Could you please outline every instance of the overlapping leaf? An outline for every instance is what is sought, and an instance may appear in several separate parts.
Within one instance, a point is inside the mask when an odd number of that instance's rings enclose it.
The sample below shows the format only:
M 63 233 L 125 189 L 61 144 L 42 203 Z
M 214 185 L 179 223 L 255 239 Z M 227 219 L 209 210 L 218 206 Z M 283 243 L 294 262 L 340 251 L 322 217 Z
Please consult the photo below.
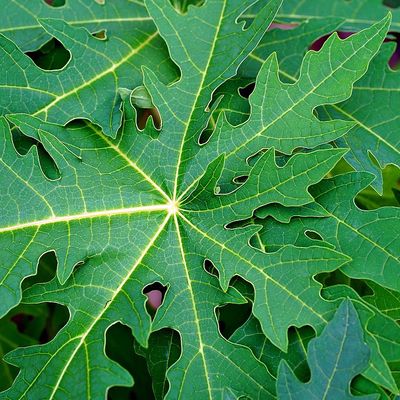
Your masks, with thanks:
M 318 112 L 319 117 L 328 120 L 344 119 L 355 124 L 350 132 L 338 141 L 338 145 L 351 149 L 346 158 L 356 170 L 372 172 L 377 178 L 372 184 L 377 191 L 382 192 L 382 175 L 381 168 L 389 164 L 400 164 L 400 144 L 398 136 L 399 119 L 397 109 L 400 99 L 399 95 L 400 77 L 399 73 L 390 69 L 387 63 L 394 49 L 393 44 L 388 43 L 384 45 L 378 55 L 373 59 L 366 75 L 354 84 L 352 96 L 344 102 L 330 106 L 326 106 Z M 343 24 L 341 20 L 333 19 L 325 20 L 313 20 L 303 23 L 291 31 L 274 30 L 267 34 L 260 45 L 241 68 L 241 74 L 247 78 L 255 77 L 258 70 L 271 53 L 276 51 L 280 60 L 279 71 L 281 79 L 290 83 L 296 83 L 300 74 L 301 59 L 311 43 Z
M 369 350 L 363 339 L 361 326 L 354 308 L 350 301 L 345 301 L 339 308 L 331 322 L 327 326 L 320 337 L 311 341 L 308 350 L 308 360 L 311 371 L 311 380 L 305 384 L 300 383 L 283 360 L 280 368 L 278 382 L 278 393 L 281 399 L 302 399 L 307 398 L 314 399 L 356 399 L 350 392 L 349 388 L 351 379 L 367 366 L 369 357 Z M 376 396 L 366 396 L 360 398 L 365 399 L 378 398 Z
M 244 160 L 257 153 L 262 148 L 273 147 L 286 154 L 291 154 L 294 149 L 301 147 L 312 148 L 342 136 L 354 126 L 353 122 L 338 120 L 321 122 L 312 112 L 317 106 L 325 104 L 334 104 L 350 96 L 353 83 L 364 74 L 371 59 L 378 50 L 390 23 L 388 17 L 375 25 L 343 41 L 333 34 L 320 52 L 308 52 L 304 59 L 298 80 L 293 84 L 283 84 L 278 77 L 279 69 L 276 55 L 272 54 L 263 64 L 257 77 L 256 86 L 250 98 L 251 111 L 249 120 L 235 128 L 224 118 L 219 118 L 215 132 L 189 168 L 188 177 L 196 176 L 198 170 L 202 171 L 211 160 L 223 153 L 226 154 L 226 178 L 228 182 L 234 178 L 248 173 L 248 166 Z

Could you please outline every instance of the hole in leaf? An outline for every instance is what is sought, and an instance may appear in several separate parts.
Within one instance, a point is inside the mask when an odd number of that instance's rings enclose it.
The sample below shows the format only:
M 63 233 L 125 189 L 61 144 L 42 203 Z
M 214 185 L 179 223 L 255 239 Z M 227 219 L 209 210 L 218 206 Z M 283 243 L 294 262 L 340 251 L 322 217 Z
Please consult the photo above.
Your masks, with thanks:
M 0 386 L 0 391 L 8 389 L 12 384 L 14 379 L 18 373 L 19 369 L 7 363 L 2 359 L 3 355 L 19 347 L 23 347 L 35 345 L 39 343 L 39 339 L 45 326 L 48 310 L 47 304 L 40 304 L 30 305 L 20 304 L 12 310 L 0 320 L 0 369 L 1 373 Z
M 48 179 L 53 180 L 59 179 L 61 175 L 55 162 L 40 142 L 33 138 L 25 135 L 18 129 L 14 126 L 12 130 L 13 134 L 12 137 L 14 145 L 18 153 L 23 156 L 27 154 L 31 147 L 35 145 L 37 149 L 39 157 L 39 162 L 42 170 L 44 174 Z
M 18 331 L 22 334 L 26 334 L 32 337 L 32 334 L 36 335 L 36 339 L 38 343 L 43 344 L 47 343 L 53 339 L 61 329 L 65 326 L 69 319 L 69 312 L 67 307 L 56 303 L 46 303 L 42 309 L 42 320 L 38 319 L 37 311 L 37 305 L 33 304 L 24 305 L 23 311 L 14 315 L 11 319 L 16 326 Z
M 178 360 L 181 354 L 181 342 L 180 335 L 174 329 L 162 329 L 151 334 L 149 340 L 149 345 L 147 349 L 140 348 L 139 353 L 144 355 L 148 362 L 148 368 L 152 377 L 153 385 L 153 391 L 156 398 L 163 399 L 168 391 L 169 387 L 169 383 L 166 377 L 166 370 Z
M 108 357 L 119 364 L 131 374 L 135 383 L 133 387 L 112 387 L 108 392 L 108 400 L 132 399 L 154 400 L 151 378 L 146 363 L 145 357 L 141 354 L 139 345 L 133 336 L 130 328 L 120 323 L 116 323 L 109 328 L 106 333 L 106 344 L 105 352 Z
M 92 36 L 100 40 L 105 40 L 107 39 L 106 30 L 104 29 L 102 30 L 101 30 L 97 32 L 94 32 L 93 31 Z
M 155 282 L 148 285 L 143 289 L 143 293 L 147 296 L 148 300 L 146 302 L 146 308 L 148 312 L 153 319 L 158 308 L 162 305 L 166 291 L 167 291 L 167 287 L 162 285 L 160 282 Z
M 38 270 L 36 274 L 25 279 L 22 283 L 22 289 L 24 290 L 38 283 L 44 283 L 49 281 L 55 278 L 56 274 L 57 264 L 57 260 L 56 255 L 54 251 L 50 251 L 42 255 L 39 260 L 38 265 Z
M 312 230 L 306 230 L 304 233 L 307 237 L 313 240 L 323 241 L 323 239 L 321 235 L 317 232 Z
M 67 0 L 44 0 L 44 2 L 48 5 L 52 7 L 61 7 L 65 5 L 66 1 Z
M 45 329 L 44 330 L 40 337 L 40 343 L 43 344 L 48 342 L 52 340 L 57 334 L 67 323 L 70 317 L 70 315 L 67 307 L 59 304 L 53 303 L 48 303 L 49 313 L 47 320 Z
M 44 70 L 59 70 L 67 65 L 71 58 L 71 54 L 64 46 L 61 42 L 54 38 L 52 38 L 39 49 L 33 52 L 27 52 L 26 55 L 31 58 L 36 65 Z
M 157 108 L 146 109 L 142 109 L 135 107 L 137 111 L 137 125 L 140 130 L 146 129 L 145 128 L 148 121 L 150 117 L 153 121 L 154 125 L 157 130 L 161 129 L 161 117 L 157 109 Z
M 253 82 L 244 87 L 240 87 L 238 90 L 240 95 L 245 98 L 249 98 L 249 97 L 254 90 L 255 86 L 255 82 Z

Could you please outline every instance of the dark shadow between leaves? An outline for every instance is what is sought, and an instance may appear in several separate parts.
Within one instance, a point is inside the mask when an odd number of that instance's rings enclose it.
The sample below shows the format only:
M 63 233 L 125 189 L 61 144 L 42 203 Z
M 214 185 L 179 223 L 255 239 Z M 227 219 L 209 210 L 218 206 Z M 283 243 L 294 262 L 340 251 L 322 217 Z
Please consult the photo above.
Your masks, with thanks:
M 56 8 L 64 6 L 66 2 L 66 0 L 43 0 L 44 2 L 45 3 L 50 6 Z
M 153 400 L 154 396 L 152 386 L 151 378 L 146 365 L 146 358 L 137 351 L 138 345 L 133 336 L 130 328 L 120 323 L 116 323 L 107 330 L 106 337 L 106 345 L 105 352 L 108 357 L 119 364 L 131 374 L 135 382 L 133 387 L 112 387 L 108 392 L 107 399 L 112 400 L 136 399 L 139 400 Z
M 63 68 L 67 65 L 71 58 L 71 54 L 64 46 L 61 42 L 54 38 L 52 38 L 39 49 L 33 52 L 27 52 L 26 55 L 40 68 L 46 71 L 59 70 Z
M 43 173 L 48 179 L 53 180 L 58 180 L 61 176 L 60 172 L 54 160 L 53 159 L 40 142 L 31 137 L 24 135 L 20 130 L 13 126 L 12 131 L 12 137 L 14 146 L 17 152 L 22 156 L 26 155 L 32 146 L 36 146 L 39 158 L 40 167 Z
M 360 297 L 368 296 L 374 294 L 373 290 L 372 290 L 364 280 L 356 279 L 351 278 L 346 275 L 339 269 L 328 273 L 322 273 L 315 276 L 315 280 L 323 285 L 324 288 L 331 287 L 337 285 L 345 285 L 350 286 L 353 290 L 357 292 Z
M 250 299 L 253 299 L 254 295 L 254 289 L 251 284 L 239 276 L 235 276 L 230 282 L 230 286 L 232 286 L 240 292 L 244 297 L 248 299 L 248 302 L 244 304 L 226 304 L 216 308 L 216 315 L 220 333 L 224 338 L 229 340 L 233 333 L 248 320 L 252 312 L 252 303 Z

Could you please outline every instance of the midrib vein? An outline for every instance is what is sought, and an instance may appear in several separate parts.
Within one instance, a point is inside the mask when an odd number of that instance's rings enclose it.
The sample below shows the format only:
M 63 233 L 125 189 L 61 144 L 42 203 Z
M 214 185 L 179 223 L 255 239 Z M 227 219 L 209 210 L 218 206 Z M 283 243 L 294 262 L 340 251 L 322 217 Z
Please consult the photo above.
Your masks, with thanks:
M 216 28 L 214 39 L 209 53 L 207 62 L 202 75 L 197 92 L 196 92 L 194 100 L 187 120 L 185 125 L 185 129 L 183 133 L 182 138 L 180 145 L 179 152 L 176 169 L 174 185 L 173 192 L 173 199 L 176 200 L 178 185 L 179 173 L 181 165 L 181 161 L 183 150 L 185 143 L 187 133 L 189 129 L 190 125 L 191 118 L 196 107 L 197 102 L 203 88 L 204 81 L 205 81 L 212 58 L 220 30 L 225 11 L 226 5 L 224 1 L 217 27 Z
M 104 210 L 100 211 L 86 212 L 78 214 L 62 216 L 56 216 L 44 219 L 14 225 L 0 228 L 0 233 L 11 232 L 27 228 L 38 227 L 45 225 L 60 223 L 67 223 L 73 221 L 78 221 L 84 219 L 89 219 L 105 217 L 111 217 L 119 215 L 127 215 L 131 214 L 161 211 L 166 211 L 170 209 L 170 205 L 166 204 L 161 204 L 159 205 L 154 205 L 125 208 Z
M 56 97 L 54 100 L 44 107 L 35 112 L 33 115 L 36 116 L 44 112 L 46 116 L 48 111 L 49 110 L 62 100 L 70 96 L 91 85 L 103 77 L 113 72 L 122 65 L 126 62 L 133 56 L 149 44 L 154 38 L 158 36 L 158 32 L 156 31 L 151 35 L 137 47 L 135 48 L 119 61 L 115 63 L 110 67 L 94 77 L 86 81 L 79 86 L 61 95 Z
M 169 197 L 161 187 L 134 162 L 116 145 L 107 137 L 93 125 L 90 123 L 86 122 L 86 125 L 97 135 L 111 148 L 122 158 L 127 162 L 130 167 L 131 167 L 137 172 L 156 190 L 169 202 L 171 201 Z
M 212 391 L 210 385 L 210 381 L 207 364 L 205 357 L 204 351 L 204 347 L 198 315 L 196 307 L 196 302 L 194 297 L 193 290 L 189 273 L 189 267 L 187 264 L 181 235 L 179 225 L 176 214 L 175 213 L 174 218 L 181 255 L 185 275 L 190 295 L 190 299 L 192 306 L 199 343 L 199 348 L 198 352 L 201 357 L 205 375 L 205 379 L 207 383 L 208 395 L 209 399 L 212 399 Z

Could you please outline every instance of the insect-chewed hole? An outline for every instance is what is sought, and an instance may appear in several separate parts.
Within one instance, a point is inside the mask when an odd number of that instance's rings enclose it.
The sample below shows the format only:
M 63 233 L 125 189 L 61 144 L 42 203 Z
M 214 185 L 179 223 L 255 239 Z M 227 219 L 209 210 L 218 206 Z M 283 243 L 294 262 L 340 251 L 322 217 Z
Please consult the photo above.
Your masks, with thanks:
M 105 29 L 95 32 L 91 33 L 93 34 L 91 35 L 97 39 L 101 40 L 105 40 L 107 39 L 106 30 Z
M 46 4 L 52 7 L 60 7 L 65 5 L 66 1 L 67 0 L 43 0 Z
M 31 58 L 36 65 L 44 70 L 59 70 L 67 65 L 71 58 L 71 54 L 64 46 L 61 42 L 54 38 L 52 38 L 39 49 L 35 51 L 31 52 L 27 52 L 26 55 Z
M 135 383 L 133 387 L 112 387 L 108 392 L 108 400 L 126 399 L 145 399 L 154 400 L 151 378 L 147 366 L 145 354 L 143 350 L 133 336 L 130 328 L 120 323 L 116 323 L 109 328 L 106 333 L 106 341 L 105 352 L 108 357 L 119 364 L 131 374 Z
M 143 289 L 143 293 L 147 296 L 146 307 L 148 312 L 153 319 L 158 309 L 162 304 L 164 299 L 165 294 L 167 290 L 167 286 L 162 285 L 160 282 L 155 282 L 148 285 Z
M 313 240 L 323 241 L 323 239 L 321 235 L 317 232 L 313 230 L 306 230 L 304 233 L 307 237 Z
M 218 280 L 219 276 L 219 273 L 217 269 L 213 263 L 210 260 L 206 259 L 205 261 L 204 259 L 203 267 L 205 271 L 211 275 L 215 276 Z

